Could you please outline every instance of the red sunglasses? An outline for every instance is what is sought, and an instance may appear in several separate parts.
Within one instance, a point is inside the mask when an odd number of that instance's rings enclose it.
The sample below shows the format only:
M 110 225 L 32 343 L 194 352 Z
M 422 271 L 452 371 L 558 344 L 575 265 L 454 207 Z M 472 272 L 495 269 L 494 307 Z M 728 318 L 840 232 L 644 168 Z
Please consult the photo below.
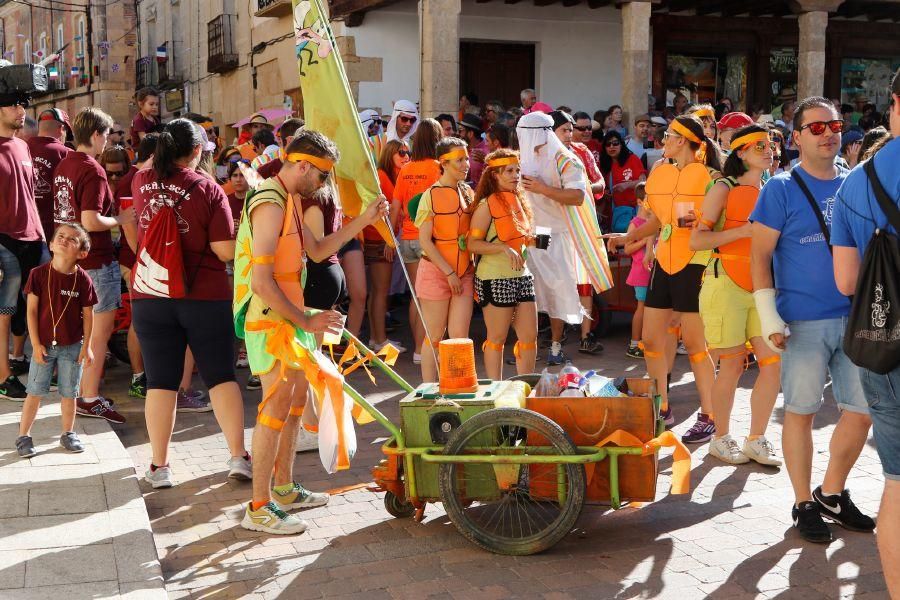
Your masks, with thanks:
M 816 136 L 822 135 L 828 127 L 833 133 L 841 133 L 842 131 L 844 121 L 839 119 L 827 121 L 816 121 L 803 125 L 800 129 L 801 132 L 808 128 L 811 133 Z

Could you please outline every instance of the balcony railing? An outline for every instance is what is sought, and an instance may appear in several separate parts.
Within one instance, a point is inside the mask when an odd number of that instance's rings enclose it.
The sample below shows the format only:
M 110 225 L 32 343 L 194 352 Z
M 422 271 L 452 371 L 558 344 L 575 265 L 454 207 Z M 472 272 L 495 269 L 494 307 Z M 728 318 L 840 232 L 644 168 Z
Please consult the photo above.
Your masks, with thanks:
M 290 0 L 252 0 L 256 6 L 255 16 L 260 17 L 280 17 L 292 14 L 292 4 Z
M 238 68 L 239 58 L 235 50 L 233 33 L 235 28 L 235 15 L 223 14 L 208 22 L 208 52 L 207 71 L 214 73 L 222 73 Z
M 136 74 L 136 89 L 153 86 L 155 83 L 153 73 L 154 59 L 148 55 L 137 60 L 135 64 Z

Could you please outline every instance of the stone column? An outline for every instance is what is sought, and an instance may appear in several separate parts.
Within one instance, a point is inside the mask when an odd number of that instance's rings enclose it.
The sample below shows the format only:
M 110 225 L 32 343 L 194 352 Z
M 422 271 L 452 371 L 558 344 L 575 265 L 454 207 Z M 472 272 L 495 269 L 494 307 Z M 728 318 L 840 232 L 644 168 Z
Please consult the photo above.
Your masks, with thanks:
M 799 36 L 798 63 L 798 99 L 814 96 L 821 96 L 824 90 L 826 55 L 826 33 L 828 21 L 828 13 L 837 10 L 844 0 L 799 0 L 797 4 L 800 11 L 798 18 Z
M 421 66 L 420 81 L 420 114 L 427 118 L 442 113 L 454 114 L 458 111 L 459 89 L 459 17 L 461 10 L 461 0 L 419 0 Z
M 631 131 L 634 126 L 633 121 L 636 116 L 647 112 L 650 80 L 650 54 L 651 50 L 650 27 L 651 6 L 656 0 L 632 0 L 622 3 L 622 31 L 623 41 L 622 56 L 623 60 L 622 77 L 622 104 L 625 117 L 623 121 Z

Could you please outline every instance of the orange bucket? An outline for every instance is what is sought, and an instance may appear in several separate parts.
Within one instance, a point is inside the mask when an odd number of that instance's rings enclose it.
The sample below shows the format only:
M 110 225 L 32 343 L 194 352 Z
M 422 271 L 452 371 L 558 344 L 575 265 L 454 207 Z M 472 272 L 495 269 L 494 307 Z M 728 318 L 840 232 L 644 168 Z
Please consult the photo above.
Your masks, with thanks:
M 475 366 L 474 344 L 471 339 L 463 338 L 443 339 L 439 345 L 439 358 L 440 362 L 439 377 L 439 389 L 441 394 L 454 394 L 475 392 L 478 388 L 478 384 Z

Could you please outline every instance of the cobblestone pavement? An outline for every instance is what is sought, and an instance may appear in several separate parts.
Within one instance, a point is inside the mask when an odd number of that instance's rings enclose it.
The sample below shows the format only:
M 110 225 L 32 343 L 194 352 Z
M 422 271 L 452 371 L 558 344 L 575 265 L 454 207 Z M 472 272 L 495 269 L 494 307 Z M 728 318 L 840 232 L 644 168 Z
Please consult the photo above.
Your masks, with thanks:
M 309 489 L 339 491 L 328 506 L 304 512 L 311 529 L 301 536 L 268 536 L 242 530 L 237 523 L 250 493 L 250 485 L 225 480 L 227 448 L 211 414 L 178 414 L 172 464 L 179 486 L 158 492 L 141 482 L 169 595 L 173 598 L 447 598 L 548 598 L 678 598 L 886 598 L 874 536 L 836 529 L 836 541 L 827 547 L 802 542 L 789 527 L 792 495 L 786 471 L 755 465 L 730 466 L 706 457 L 706 446 L 694 448 L 690 496 L 667 496 L 671 458 L 664 452 L 656 503 L 613 512 L 602 506 L 586 506 L 575 531 L 548 552 L 530 557 L 506 557 L 487 553 L 471 545 L 456 531 L 439 504 L 428 506 L 424 523 L 391 518 L 384 509 L 381 495 L 365 489 L 386 433 L 375 423 L 357 429 L 360 448 L 351 470 L 330 477 L 322 470 L 316 453 L 297 454 L 296 473 Z M 129 424 L 116 427 L 140 474 L 151 456 L 142 417 L 142 402 L 126 398 L 123 381 L 111 390 Z M 856 501 L 866 513 L 876 513 L 883 481 L 879 462 L 870 438 L 848 484 Z M 580 368 L 600 368 L 603 374 L 643 373 L 643 363 L 624 357 L 625 331 L 620 327 L 601 357 L 578 356 L 572 334 L 568 348 Z M 671 397 L 679 434 L 692 424 L 697 401 L 686 357 L 677 358 Z M 816 418 L 813 484 L 821 481 L 828 458 L 828 441 L 838 414 L 831 400 Z M 396 388 L 382 375 L 376 388 L 359 372 L 350 381 L 394 420 L 398 417 Z M 749 388 L 739 390 L 732 429 L 737 437 L 749 428 Z M 248 445 L 260 392 L 244 392 Z M 768 433 L 780 454 L 781 398 Z M 408 354 L 401 358 L 398 371 L 411 381 L 420 380 Z M 752 386 L 754 369 L 740 383 Z M 112 370 L 110 380 L 125 378 Z

